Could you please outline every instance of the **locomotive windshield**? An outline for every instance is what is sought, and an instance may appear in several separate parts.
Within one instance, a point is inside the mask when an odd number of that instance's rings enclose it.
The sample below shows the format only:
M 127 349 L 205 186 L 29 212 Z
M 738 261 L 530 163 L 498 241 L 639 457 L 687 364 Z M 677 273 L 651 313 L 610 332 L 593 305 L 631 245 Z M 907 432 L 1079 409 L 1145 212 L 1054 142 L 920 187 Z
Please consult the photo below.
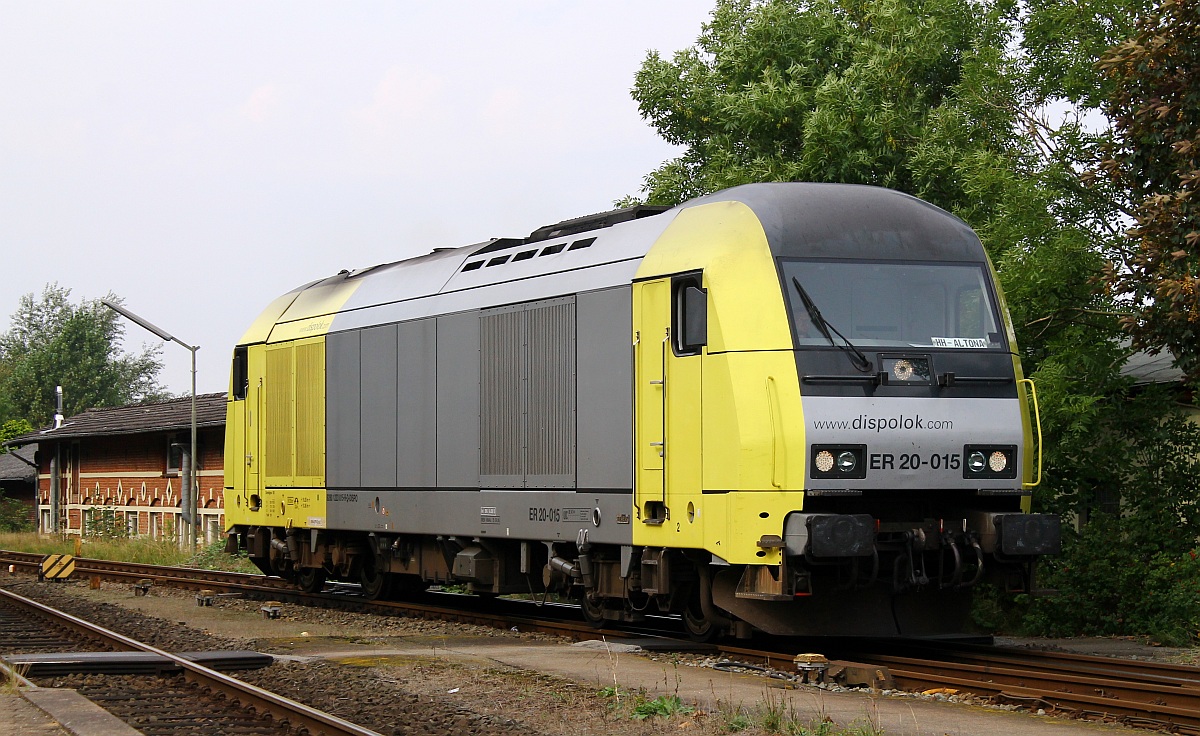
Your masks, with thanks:
M 798 283 L 825 320 L 857 347 L 901 347 L 1006 349 L 1006 345 L 987 284 L 986 273 L 982 264 L 885 262 L 786 259 L 780 264 L 797 346 L 829 346 L 829 341 L 815 324 L 800 292 L 793 284 Z

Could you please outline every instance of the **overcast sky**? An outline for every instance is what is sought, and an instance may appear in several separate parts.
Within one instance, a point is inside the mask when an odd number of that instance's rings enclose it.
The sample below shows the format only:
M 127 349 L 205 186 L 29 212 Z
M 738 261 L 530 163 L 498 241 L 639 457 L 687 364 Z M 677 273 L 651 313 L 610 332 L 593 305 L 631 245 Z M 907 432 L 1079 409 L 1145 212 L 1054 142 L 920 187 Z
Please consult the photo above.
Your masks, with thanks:
M 53 281 L 72 290 L 73 300 L 119 294 L 128 308 L 191 344 L 200 344 L 198 390 L 225 391 L 232 347 L 257 314 L 276 296 L 300 284 L 335 273 L 500 236 L 524 236 L 541 225 L 609 209 L 613 200 L 638 191 L 643 175 L 675 153 L 641 119 L 629 94 L 634 74 L 650 48 L 667 55 L 694 42 L 712 6 L 704 0 L 607 0 L 601 3 L 519 1 L 449 2 L 0 2 L 0 329 L 6 329 L 20 297 Z M 173 393 L 190 390 L 189 353 L 171 343 L 163 347 L 163 381 Z M 128 325 L 127 349 L 159 342 L 135 325 Z

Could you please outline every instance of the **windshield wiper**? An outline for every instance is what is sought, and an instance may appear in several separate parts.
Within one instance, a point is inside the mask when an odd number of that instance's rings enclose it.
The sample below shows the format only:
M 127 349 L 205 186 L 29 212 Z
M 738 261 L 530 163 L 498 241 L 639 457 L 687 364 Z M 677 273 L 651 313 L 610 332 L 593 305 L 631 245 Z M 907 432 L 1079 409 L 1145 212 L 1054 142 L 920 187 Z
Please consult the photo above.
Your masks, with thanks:
M 871 371 L 873 367 L 871 362 L 865 354 L 824 318 L 815 303 L 805 290 L 797 278 L 793 276 L 792 281 L 812 322 L 831 345 L 847 353 L 854 367 L 861 372 L 866 373 Z M 837 343 L 831 335 L 831 331 L 839 337 L 844 344 Z

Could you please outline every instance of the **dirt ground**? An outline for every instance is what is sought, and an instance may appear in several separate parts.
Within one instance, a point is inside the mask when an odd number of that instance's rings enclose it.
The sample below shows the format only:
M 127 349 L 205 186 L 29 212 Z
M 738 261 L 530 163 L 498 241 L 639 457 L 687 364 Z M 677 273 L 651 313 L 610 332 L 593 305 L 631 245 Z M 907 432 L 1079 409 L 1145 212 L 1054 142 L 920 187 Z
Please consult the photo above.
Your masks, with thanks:
M 1147 733 L 990 706 L 953 694 L 918 695 L 825 689 L 769 678 L 762 673 L 714 670 L 715 655 L 650 653 L 616 642 L 570 643 L 555 637 L 460 624 L 287 606 L 278 619 L 263 618 L 260 602 L 221 596 L 212 607 L 197 607 L 193 593 L 156 587 L 148 597 L 135 597 L 128 587 L 109 583 L 94 591 L 83 583 L 11 585 L 16 592 L 64 604 L 73 598 L 104 606 L 128 634 L 162 646 L 172 643 L 164 630 L 187 634 L 174 647 L 254 649 L 276 655 L 277 663 L 270 668 L 238 676 L 390 734 L 514 733 L 639 735 L 644 734 L 792 733 L 851 734 L 1020 734 Z M 1189 661 L 1191 651 L 1150 647 L 1131 640 L 1009 640 L 1013 645 L 1050 645 L 1072 650 L 1173 661 Z

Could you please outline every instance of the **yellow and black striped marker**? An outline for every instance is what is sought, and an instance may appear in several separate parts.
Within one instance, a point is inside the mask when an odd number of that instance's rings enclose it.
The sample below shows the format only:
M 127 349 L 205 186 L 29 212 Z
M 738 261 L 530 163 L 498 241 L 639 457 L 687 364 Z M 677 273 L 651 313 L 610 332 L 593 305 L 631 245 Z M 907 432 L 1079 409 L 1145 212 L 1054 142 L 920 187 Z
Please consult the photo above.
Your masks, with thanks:
M 75 556 L 66 554 L 51 554 L 43 558 L 39 572 L 39 580 L 65 580 L 71 576 L 75 568 Z

